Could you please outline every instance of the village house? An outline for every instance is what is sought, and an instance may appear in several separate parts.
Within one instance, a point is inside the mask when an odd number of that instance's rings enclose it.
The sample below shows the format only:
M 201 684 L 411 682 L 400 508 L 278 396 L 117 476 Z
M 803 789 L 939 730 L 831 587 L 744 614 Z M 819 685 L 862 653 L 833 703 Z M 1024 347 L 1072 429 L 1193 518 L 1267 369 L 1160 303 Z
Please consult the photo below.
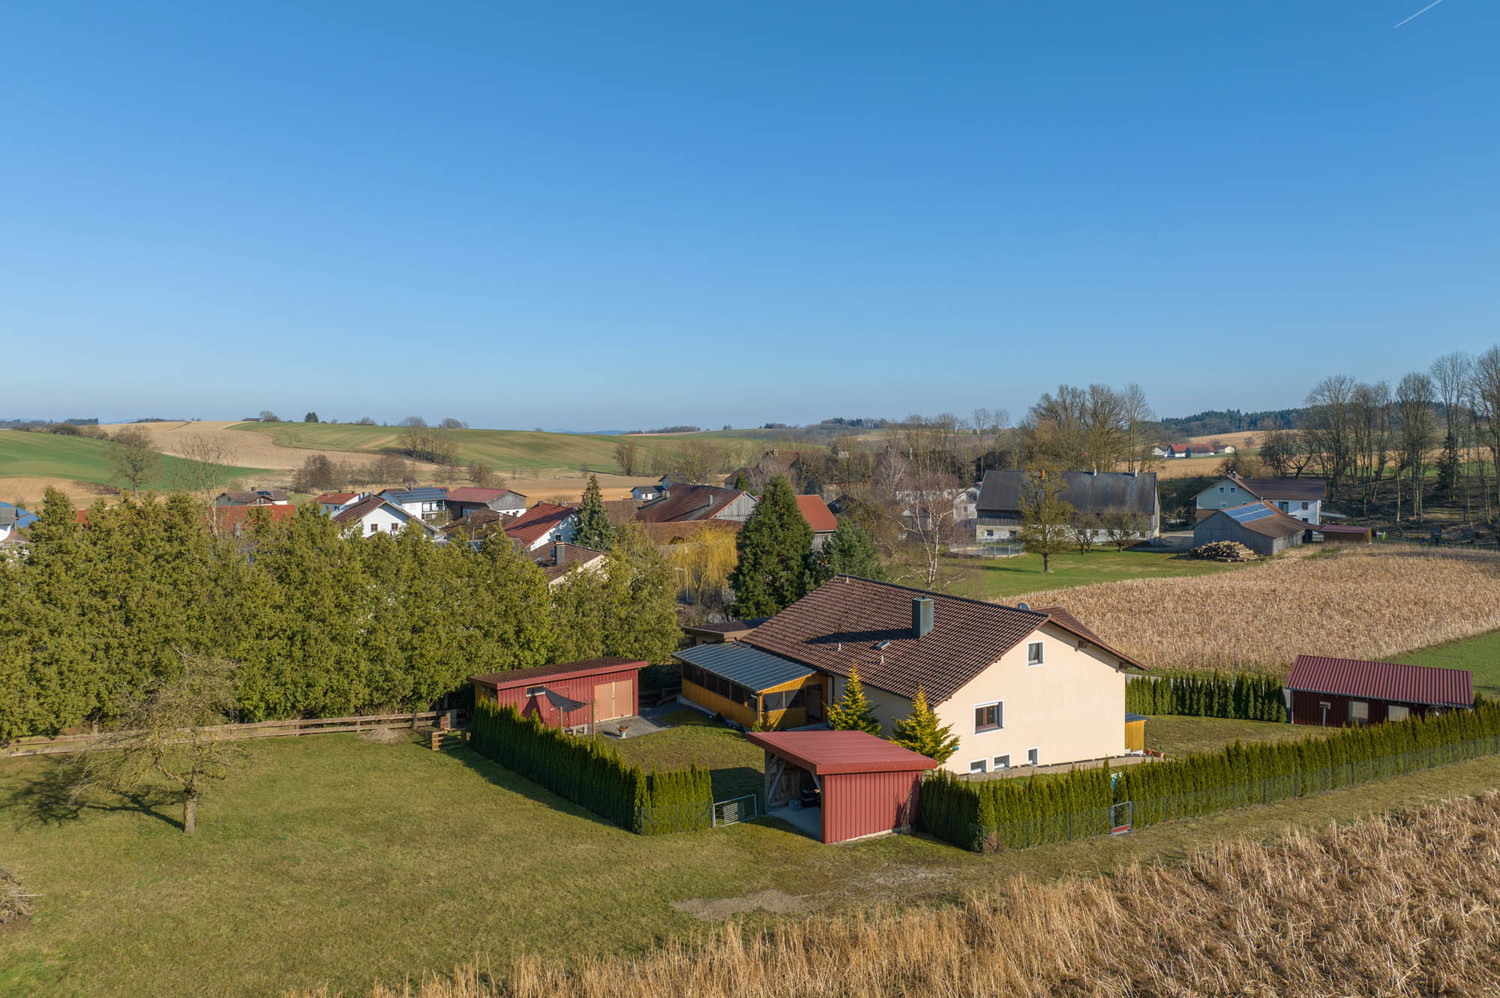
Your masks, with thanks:
M 0 542 L 6 542 L 16 536 L 17 532 L 23 530 L 37 521 L 37 515 L 25 509 L 9 503 L 0 502 Z
M 409 489 L 388 489 L 378 493 L 379 497 L 404 509 L 407 513 L 429 522 L 446 519 L 448 489 L 444 487 L 428 486 Z
M 743 522 L 749 518 L 756 505 L 756 498 L 746 491 L 705 485 L 672 485 L 665 495 L 641 505 L 635 512 L 634 520 L 645 523 L 676 523 L 709 520 Z
M 1139 529 L 1132 533 L 1133 538 L 1143 540 L 1157 538 L 1160 530 L 1160 501 L 1156 474 L 1152 472 L 1087 472 L 1060 472 L 1064 485 L 1061 495 L 1078 513 L 1100 517 L 1110 514 L 1129 514 L 1135 518 Z M 978 493 L 975 539 L 982 543 L 1015 542 L 1025 521 L 1021 511 L 1026 472 L 1018 470 L 991 470 L 986 473 Z M 1096 540 L 1105 540 L 1104 530 L 1095 530 Z
M 369 536 L 379 533 L 397 533 L 408 525 L 416 525 L 431 535 L 436 533 L 435 529 L 419 516 L 411 513 L 406 509 L 377 495 L 368 497 L 342 510 L 332 518 L 350 531 L 362 536 Z
M 369 497 L 370 493 L 362 492 L 326 492 L 316 497 L 313 502 L 321 511 L 330 516 L 335 516 L 350 506 Z
M 1288 677 L 1284 691 L 1291 724 L 1337 727 L 1403 720 L 1411 716 L 1426 716 L 1454 709 L 1472 709 L 1474 702 L 1471 673 L 1465 670 L 1299 655 Z
M 530 551 L 532 558 L 542 569 L 550 588 L 559 585 L 572 573 L 582 571 L 603 574 L 607 563 L 607 553 L 569 543 L 559 542 Z
M 449 490 L 446 497 L 446 507 L 451 518 L 456 520 L 480 510 L 490 510 L 505 516 L 518 516 L 525 512 L 527 497 L 510 489 L 466 486 Z
M 214 501 L 216 505 L 223 506 L 286 505 L 290 503 L 288 494 L 285 490 L 264 488 L 253 490 L 227 490 L 219 494 Z
M 534 551 L 553 542 L 572 542 L 578 523 L 578 513 L 575 507 L 540 502 L 520 516 L 502 521 L 504 532 L 523 551 Z
M 1281 512 L 1310 525 L 1319 526 L 1323 514 L 1322 505 L 1326 495 L 1326 482 L 1321 479 L 1293 478 L 1244 478 L 1235 474 L 1228 474 L 1198 494 L 1196 498 L 1196 511 L 1198 520 L 1206 518 L 1218 510 L 1227 509 L 1257 501 L 1269 501 Z
M 682 700 L 750 727 L 789 729 L 824 721 L 827 705 L 842 698 L 845 682 L 856 671 L 885 733 L 909 712 L 920 687 L 939 718 L 959 739 L 959 749 L 944 766 L 955 773 L 981 773 L 1023 765 L 1053 765 L 1126 755 L 1125 673 L 1145 667 L 1111 647 L 1061 607 L 1012 607 L 840 575 L 733 642 L 701 644 L 675 653 L 682 665 Z
M 831 511 L 819 495 L 798 495 L 796 499 L 799 509 L 813 531 L 812 550 L 820 552 L 828 540 L 837 529 L 838 523 Z

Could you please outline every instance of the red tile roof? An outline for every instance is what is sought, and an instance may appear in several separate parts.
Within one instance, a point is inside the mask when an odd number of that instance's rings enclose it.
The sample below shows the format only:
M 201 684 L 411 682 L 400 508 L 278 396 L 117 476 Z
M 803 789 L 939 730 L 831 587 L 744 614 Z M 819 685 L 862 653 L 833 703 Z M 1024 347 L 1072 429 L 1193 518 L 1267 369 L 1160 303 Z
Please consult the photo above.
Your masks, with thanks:
M 353 492 L 327 492 L 316 497 L 313 501 L 317 504 L 333 504 L 340 505 L 345 504 L 356 498 L 360 494 Z
M 524 513 L 505 523 L 504 529 L 507 536 L 528 545 L 540 539 L 571 516 L 576 515 L 576 509 L 570 506 L 540 502 Z
M 837 520 L 819 495 L 797 495 L 796 501 L 803 516 L 812 528 L 815 533 L 833 532 L 838 528 Z
M 404 522 L 418 519 L 401 507 L 378 496 L 371 496 L 359 502 L 346 508 L 333 516 L 334 521 L 344 524 L 361 521 L 368 514 L 382 507 L 388 507 L 392 515 Z
M 471 676 L 471 681 L 501 689 L 533 684 L 538 680 L 548 679 L 557 681 L 631 669 L 639 670 L 647 667 L 648 662 L 623 658 L 601 658 L 589 660 Z
M 921 685 L 932 704 L 941 703 L 1048 621 L 1099 647 L 1127 667 L 1145 667 L 1090 634 L 1076 631 L 1072 617 L 1028 610 L 848 576 L 837 576 L 740 639 L 746 644 L 845 678 L 853 667 L 868 685 L 910 698 Z M 919 640 L 912 635 L 912 599 L 929 597 L 934 603 L 934 629 Z
M 751 732 L 746 736 L 750 742 L 817 775 L 883 772 L 912 772 L 935 768 L 939 764 L 930 758 L 863 731 L 851 730 L 806 730 L 775 732 Z
M 1287 687 L 1293 690 L 1403 703 L 1459 707 L 1473 706 L 1472 676 L 1469 671 L 1463 670 L 1333 658 L 1300 654 L 1296 660 L 1287 681 Z

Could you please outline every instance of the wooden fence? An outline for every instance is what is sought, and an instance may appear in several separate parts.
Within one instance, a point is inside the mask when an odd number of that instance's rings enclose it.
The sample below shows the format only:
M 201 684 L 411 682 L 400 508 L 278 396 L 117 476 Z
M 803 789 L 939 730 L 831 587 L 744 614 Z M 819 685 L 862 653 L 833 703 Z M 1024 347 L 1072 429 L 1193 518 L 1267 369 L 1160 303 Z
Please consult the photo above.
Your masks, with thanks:
M 467 721 L 467 711 L 448 710 L 411 713 L 329 718 L 308 718 L 224 725 L 210 729 L 236 740 L 291 736 L 407 727 L 414 730 L 424 724 L 445 728 L 456 727 Z M 0 747 L 0 754 L 10 757 L 75 753 L 84 751 L 106 734 L 85 733 L 56 736 L 24 738 Z

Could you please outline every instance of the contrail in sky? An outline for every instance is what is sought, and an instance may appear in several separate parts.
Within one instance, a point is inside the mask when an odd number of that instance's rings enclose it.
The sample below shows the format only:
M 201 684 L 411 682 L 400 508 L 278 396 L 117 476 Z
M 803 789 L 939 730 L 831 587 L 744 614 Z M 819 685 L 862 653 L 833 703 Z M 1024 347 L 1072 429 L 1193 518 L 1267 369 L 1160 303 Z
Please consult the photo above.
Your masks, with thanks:
M 15 89 L 0 82 L 0 90 L 8 92 L 24 99 L 33 101 L 55 111 L 62 112 L 62 109 L 42 99 Z
M 1444 0 L 1433 0 L 1433 2 L 1424 7 L 1400 22 L 1393 26 L 1393 28 L 1398 28 L 1438 5 Z

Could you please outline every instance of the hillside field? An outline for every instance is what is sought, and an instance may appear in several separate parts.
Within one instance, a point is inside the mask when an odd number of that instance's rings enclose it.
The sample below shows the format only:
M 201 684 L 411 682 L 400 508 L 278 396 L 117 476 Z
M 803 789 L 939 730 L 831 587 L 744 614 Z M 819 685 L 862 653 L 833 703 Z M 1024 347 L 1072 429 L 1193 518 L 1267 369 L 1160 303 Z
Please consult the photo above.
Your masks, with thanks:
M 684 441 L 706 438 L 703 434 L 610 436 L 510 430 L 466 429 L 450 431 L 461 464 L 478 461 L 501 475 L 519 478 L 551 471 L 600 472 L 621 473 L 614 451 L 621 439 L 634 440 L 643 456 L 655 453 L 669 453 L 683 446 Z M 401 428 L 358 425 L 244 422 L 227 426 L 231 430 L 268 436 L 281 448 L 325 450 L 371 454 L 398 448 Z M 759 455 L 762 444 L 731 436 L 714 434 L 714 443 L 733 449 L 744 461 Z
M 7 498 L 20 486 L 14 480 L 54 480 L 60 483 L 87 483 L 107 485 L 116 481 L 116 475 L 108 455 L 108 444 L 102 440 L 34 432 L 0 431 L 0 497 Z M 186 462 L 174 456 L 163 456 L 156 478 L 147 484 L 150 489 L 167 490 L 178 485 Z M 267 473 L 264 468 L 225 466 L 225 475 L 234 479 L 253 478 Z M 18 496 L 34 503 L 41 501 L 39 494 Z M 80 489 L 84 496 L 99 490 Z

